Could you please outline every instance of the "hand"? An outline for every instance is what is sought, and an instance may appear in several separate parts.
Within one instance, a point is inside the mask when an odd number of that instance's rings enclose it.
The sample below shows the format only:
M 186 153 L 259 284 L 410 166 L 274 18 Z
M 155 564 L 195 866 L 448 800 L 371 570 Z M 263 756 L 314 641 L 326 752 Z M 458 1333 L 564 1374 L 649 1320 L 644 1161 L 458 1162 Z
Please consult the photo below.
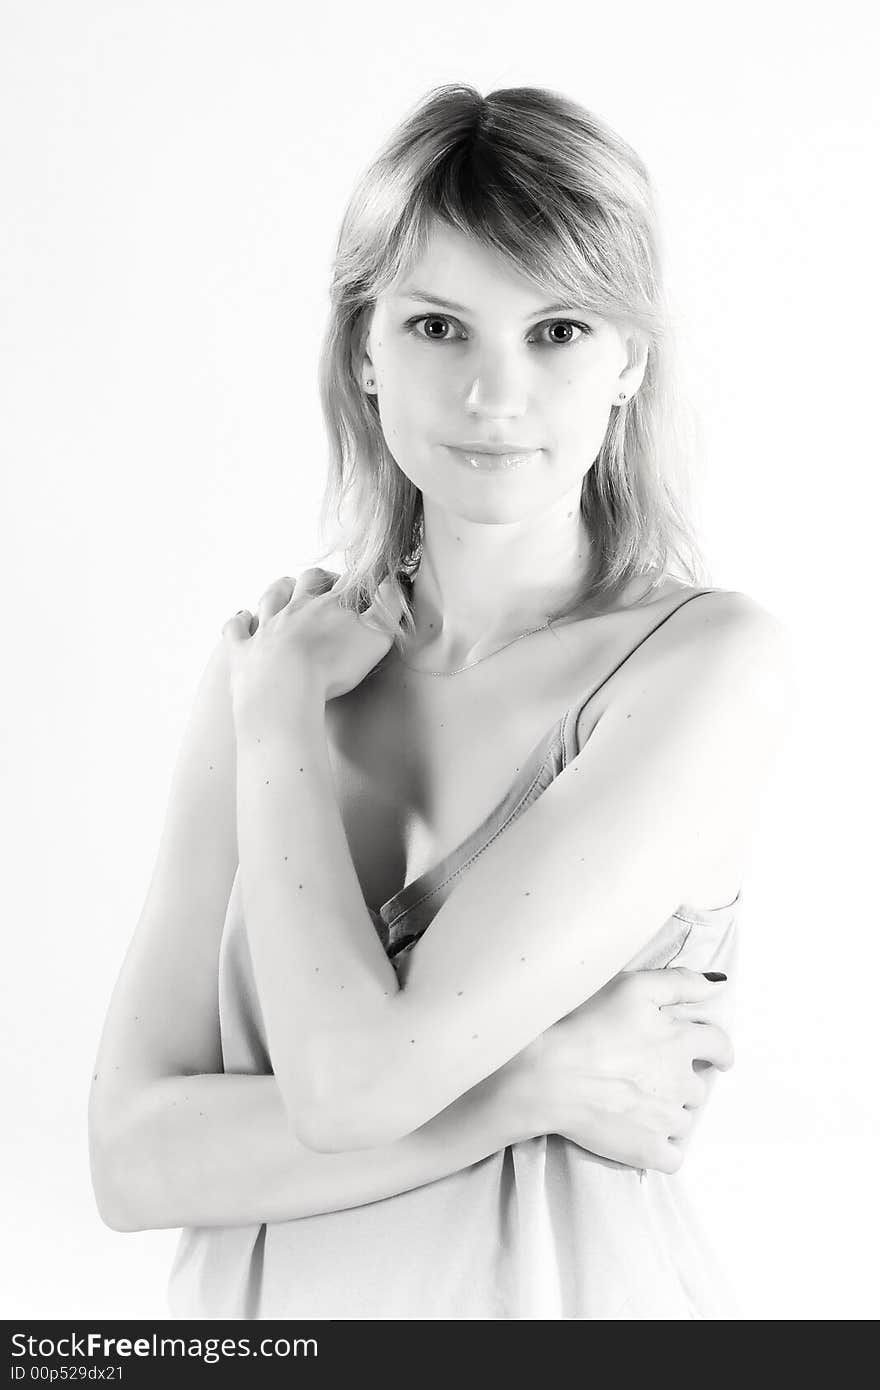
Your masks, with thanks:
M 374 621 L 377 608 L 390 615 L 388 579 L 380 585 L 376 601 L 361 615 L 342 607 L 335 592 L 340 576 L 319 568 L 308 568 L 295 580 L 286 575 L 273 583 L 263 594 L 257 607 L 256 626 L 249 610 L 243 610 L 225 623 L 221 633 L 230 646 L 230 674 L 233 708 L 237 717 L 258 718 L 262 725 L 287 719 L 304 692 L 325 702 L 352 690 L 391 648 L 393 637 L 379 630 Z
M 734 1060 L 730 1037 L 711 1017 L 723 1010 L 724 982 L 710 982 L 704 975 L 681 966 L 620 973 L 575 1011 L 553 1025 L 522 1053 L 538 1097 L 540 1132 L 560 1134 L 583 1148 L 626 1165 L 674 1173 L 683 1163 L 684 1148 L 710 1090 L 705 1069 L 729 1070 Z

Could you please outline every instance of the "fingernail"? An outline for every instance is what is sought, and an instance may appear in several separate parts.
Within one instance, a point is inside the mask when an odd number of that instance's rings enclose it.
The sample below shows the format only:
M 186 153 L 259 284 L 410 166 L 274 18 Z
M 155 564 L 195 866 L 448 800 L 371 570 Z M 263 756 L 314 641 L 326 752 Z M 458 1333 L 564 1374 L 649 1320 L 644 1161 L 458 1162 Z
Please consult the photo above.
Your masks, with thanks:
M 727 975 L 719 972 L 703 972 L 705 978 L 711 982 L 722 982 L 727 980 Z

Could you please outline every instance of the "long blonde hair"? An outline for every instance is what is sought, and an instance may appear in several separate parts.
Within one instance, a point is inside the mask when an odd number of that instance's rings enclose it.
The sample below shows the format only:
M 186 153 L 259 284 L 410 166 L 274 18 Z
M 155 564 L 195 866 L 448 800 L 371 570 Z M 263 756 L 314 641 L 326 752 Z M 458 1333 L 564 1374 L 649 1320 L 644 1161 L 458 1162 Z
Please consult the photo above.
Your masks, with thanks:
M 698 585 L 707 582 L 705 565 L 687 508 L 694 440 L 677 387 L 672 328 L 662 280 L 656 212 L 649 176 L 638 154 L 600 119 L 561 94 L 534 86 L 497 90 L 484 98 L 470 85 L 449 84 L 430 90 L 392 134 L 358 181 L 343 216 L 334 258 L 328 321 L 320 358 L 319 390 L 331 455 L 320 516 L 323 537 L 331 517 L 338 527 L 332 544 L 316 558 L 343 552 L 346 572 L 337 591 L 341 604 L 362 613 L 386 578 L 403 615 L 403 632 L 414 632 L 408 581 L 418 569 L 424 532 L 422 494 L 400 469 L 385 443 L 375 397 L 364 392 L 356 369 L 374 302 L 424 253 L 431 224 L 439 218 L 496 251 L 550 295 L 588 304 L 600 315 L 633 324 L 647 335 L 648 351 L 643 383 L 627 403 L 612 410 L 602 448 L 583 480 L 580 509 L 591 543 L 591 568 L 574 600 L 550 616 L 561 618 L 586 601 L 612 602 L 634 577 L 654 574 L 646 593 L 672 574 Z

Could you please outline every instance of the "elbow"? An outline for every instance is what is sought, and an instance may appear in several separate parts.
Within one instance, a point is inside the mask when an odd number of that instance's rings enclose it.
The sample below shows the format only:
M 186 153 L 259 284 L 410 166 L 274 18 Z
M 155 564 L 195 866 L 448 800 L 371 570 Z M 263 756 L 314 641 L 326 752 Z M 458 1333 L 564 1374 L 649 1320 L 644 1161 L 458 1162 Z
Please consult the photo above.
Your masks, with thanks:
M 96 1192 L 96 1202 L 102 1222 L 111 1230 L 122 1233 L 131 1233 L 150 1229 L 145 1225 L 133 1220 L 124 1208 L 109 1203 Z
M 299 1143 L 309 1150 L 319 1153 L 338 1153 L 377 1148 L 389 1145 L 409 1133 L 416 1125 L 409 1126 L 403 1116 L 393 1114 L 385 1098 L 373 1088 L 351 1091 L 342 1088 L 332 1091 L 324 1090 L 320 1100 L 312 1098 L 304 1102 L 301 1095 L 294 1100 L 284 1096 L 289 1122 Z
M 356 1137 L 347 1133 L 344 1124 L 341 1128 L 335 1118 L 329 1111 L 311 1110 L 307 1112 L 299 1110 L 295 1119 L 294 1128 L 298 1141 L 308 1150 L 318 1153 L 330 1153 L 345 1152 L 362 1146 Z
M 375 1114 L 368 1117 L 355 1102 L 340 1098 L 336 1102 L 293 1107 L 288 1105 L 288 1114 L 298 1142 L 311 1151 L 319 1153 L 340 1153 L 379 1147 L 392 1142 L 395 1137 Z
M 92 1185 L 99 1216 L 108 1229 L 126 1233 L 157 1229 L 160 1224 L 150 1218 L 162 1207 L 158 1200 L 159 1182 L 155 1137 L 157 1125 L 153 1119 L 146 1127 L 138 1114 L 137 1097 L 116 1104 L 114 1112 L 90 1102 L 88 1121 L 88 1148 Z
M 369 1047 L 341 1046 L 339 1040 L 325 1035 L 287 1076 L 281 1077 L 276 1070 L 290 1125 L 298 1141 L 306 1148 L 319 1153 L 349 1152 L 386 1146 L 412 1132 L 426 1117 L 414 1118 L 418 1106 L 402 1072 L 371 1063 Z
M 120 1162 L 116 1146 L 89 1133 L 89 1157 L 93 1192 L 101 1221 L 110 1229 L 117 1232 L 136 1232 L 147 1228 L 136 1217 L 132 1207 L 131 1194 L 126 1180 L 124 1166 Z

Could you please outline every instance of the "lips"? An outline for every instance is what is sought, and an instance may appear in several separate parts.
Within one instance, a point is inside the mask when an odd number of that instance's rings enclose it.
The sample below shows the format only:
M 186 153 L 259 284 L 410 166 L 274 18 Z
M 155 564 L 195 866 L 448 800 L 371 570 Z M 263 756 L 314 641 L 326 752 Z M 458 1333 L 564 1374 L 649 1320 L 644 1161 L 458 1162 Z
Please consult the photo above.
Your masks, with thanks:
M 476 441 L 468 441 L 460 444 L 447 446 L 463 452 L 482 454 L 515 455 L 529 454 L 536 451 L 536 446 L 516 442 L 504 443 L 488 443 Z
M 480 472 L 496 472 L 518 468 L 538 458 L 540 450 L 520 450 L 516 452 L 509 451 L 505 448 L 502 452 L 496 445 L 493 451 L 479 450 L 458 446 L 446 446 L 454 458 L 470 469 Z

